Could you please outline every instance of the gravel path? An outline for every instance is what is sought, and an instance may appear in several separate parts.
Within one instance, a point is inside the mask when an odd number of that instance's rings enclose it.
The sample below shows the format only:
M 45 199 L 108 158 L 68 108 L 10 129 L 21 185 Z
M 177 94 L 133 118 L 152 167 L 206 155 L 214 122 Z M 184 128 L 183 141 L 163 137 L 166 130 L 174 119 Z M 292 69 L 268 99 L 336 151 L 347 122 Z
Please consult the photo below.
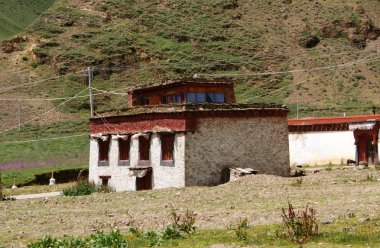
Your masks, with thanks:
M 33 194 L 19 195 L 15 196 L 11 196 L 11 197 L 16 199 L 17 200 L 29 199 L 40 198 L 46 198 L 50 197 L 59 196 L 61 195 L 61 192 L 50 192 L 48 193 Z

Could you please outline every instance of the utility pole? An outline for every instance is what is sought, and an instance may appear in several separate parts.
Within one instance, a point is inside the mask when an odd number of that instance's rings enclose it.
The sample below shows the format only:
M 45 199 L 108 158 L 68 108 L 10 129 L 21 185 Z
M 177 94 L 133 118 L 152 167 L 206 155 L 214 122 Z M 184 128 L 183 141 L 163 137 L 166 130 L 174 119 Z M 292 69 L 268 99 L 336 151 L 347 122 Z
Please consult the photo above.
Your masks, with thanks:
M 18 129 L 21 130 L 21 109 L 20 104 L 19 102 L 18 109 Z
M 297 118 L 299 118 L 299 94 L 298 96 L 299 92 L 298 94 L 298 88 L 296 88 L 297 92 L 296 90 L 296 110 Z
M 90 67 L 88 67 L 88 81 L 89 95 L 90 105 L 90 109 L 91 117 L 95 116 L 94 115 L 93 100 L 92 90 L 92 86 L 91 86 L 93 74 L 92 72 L 92 68 Z

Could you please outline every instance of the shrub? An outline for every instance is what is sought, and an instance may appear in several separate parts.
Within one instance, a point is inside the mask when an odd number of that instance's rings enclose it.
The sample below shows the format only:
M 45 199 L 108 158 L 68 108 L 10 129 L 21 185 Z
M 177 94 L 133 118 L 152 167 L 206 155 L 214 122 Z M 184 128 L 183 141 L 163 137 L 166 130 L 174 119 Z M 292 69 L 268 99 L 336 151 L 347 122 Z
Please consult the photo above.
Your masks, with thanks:
M 106 247 L 113 248 L 119 248 L 127 247 L 127 242 L 124 236 L 117 230 L 115 231 L 113 230 L 107 233 L 99 232 L 99 231 L 92 235 L 88 238 L 72 238 L 65 240 L 61 240 L 53 238 L 50 236 L 46 236 L 39 240 L 33 243 L 28 244 L 27 248 L 83 248 L 87 247 L 96 248 Z
M 288 209 L 286 210 L 282 207 L 282 219 L 285 231 L 286 236 L 291 239 L 291 241 L 301 244 L 305 243 L 310 237 L 318 234 L 318 226 L 315 214 L 317 214 L 315 210 L 307 205 L 305 210 L 301 211 L 296 214 L 292 205 L 293 204 L 288 203 Z
M 118 248 L 127 247 L 127 242 L 125 236 L 122 235 L 119 230 L 113 230 L 108 233 L 105 233 L 98 231 L 95 234 L 91 235 L 89 243 L 92 245 L 89 247 L 101 247 Z
M 373 177 L 373 175 L 372 174 L 368 175 L 367 174 L 366 181 L 369 182 L 373 182 L 377 180 Z
M 175 209 L 172 206 L 171 213 L 172 227 L 178 231 L 179 232 L 183 232 L 186 234 L 190 234 L 194 232 L 196 228 L 194 225 L 195 223 L 195 213 L 192 211 L 186 210 L 186 213 L 182 215 L 177 213 Z
M 248 219 L 246 218 L 242 219 L 239 219 L 238 223 L 234 224 L 231 224 L 229 228 L 230 229 L 234 231 L 236 235 L 238 240 L 247 240 L 248 238 L 248 228 L 249 230 Z
M 31 68 L 35 68 L 33 69 L 37 68 L 38 64 L 36 62 L 32 61 L 30 65 L 33 67 Z
M 82 181 L 79 181 L 74 185 L 63 190 L 63 194 L 66 196 L 72 196 L 89 195 L 95 192 L 102 193 L 107 193 L 115 191 L 112 187 L 108 186 L 99 185 L 95 185 L 93 182 L 89 182 L 85 180 L 80 180 Z
M 172 225 L 168 225 L 164 231 L 162 237 L 165 240 L 181 238 L 182 237 L 180 231 Z
M 92 182 L 90 182 L 83 180 L 76 183 L 76 184 L 70 187 L 63 189 L 63 194 L 66 196 L 72 196 L 89 195 L 97 191 L 97 186 Z

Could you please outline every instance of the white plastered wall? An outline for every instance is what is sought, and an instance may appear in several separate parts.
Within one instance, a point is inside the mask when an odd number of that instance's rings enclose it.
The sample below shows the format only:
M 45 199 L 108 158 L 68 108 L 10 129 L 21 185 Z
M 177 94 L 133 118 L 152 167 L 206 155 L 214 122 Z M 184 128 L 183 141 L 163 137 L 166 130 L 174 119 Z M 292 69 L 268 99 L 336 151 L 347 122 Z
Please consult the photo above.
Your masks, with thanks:
M 99 152 L 99 148 L 98 144 L 97 139 L 90 139 L 90 155 L 89 176 L 89 180 L 97 184 L 101 184 L 101 180 L 100 177 L 105 176 L 110 176 L 109 185 L 118 191 L 133 190 L 135 189 L 135 178 L 128 176 L 129 171 L 128 167 L 132 160 L 128 161 L 128 163 L 122 166 L 119 165 L 119 147 L 117 139 L 114 137 L 112 137 L 110 142 L 108 166 L 99 166 L 98 160 Z M 131 143 L 131 149 L 132 147 L 132 141 Z
M 185 166 L 184 154 L 185 144 L 185 135 L 182 133 L 175 134 L 173 158 L 174 156 L 173 162 L 163 161 L 162 162 L 161 142 L 160 137 L 157 133 L 152 136 L 152 148 L 151 153 L 153 173 L 153 188 L 155 189 L 173 187 L 185 187 L 185 174 L 184 170 Z
M 99 157 L 99 146 L 96 138 L 90 138 L 90 144 L 89 175 L 89 180 L 97 184 L 101 184 L 101 176 L 110 176 L 109 185 L 117 191 L 136 190 L 136 177 L 130 175 L 129 177 L 130 167 L 138 167 L 139 163 L 139 136 L 144 134 L 135 134 L 131 136 L 129 160 L 127 164 L 121 166 L 119 162 L 119 147 L 116 135 L 111 138 L 109 153 L 109 161 L 108 166 L 99 166 L 98 155 Z M 150 164 L 152 167 L 152 189 L 172 187 L 184 187 L 184 160 L 185 138 L 183 133 L 179 133 L 175 135 L 174 150 L 174 158 L 172 163 L 163 162 L 161 156 L 161 143 L 159 134 L 151 134 L 150 155 Z
M 347 159 L 355 160 L 356 149 L 354 135 L 352 131 L 321 131 L 317 132 L 311 132 L 289 133 L 289 139 L 290 161 L 291 165 L 323 165 L 331 163 L 336 164 L 346 163 Z

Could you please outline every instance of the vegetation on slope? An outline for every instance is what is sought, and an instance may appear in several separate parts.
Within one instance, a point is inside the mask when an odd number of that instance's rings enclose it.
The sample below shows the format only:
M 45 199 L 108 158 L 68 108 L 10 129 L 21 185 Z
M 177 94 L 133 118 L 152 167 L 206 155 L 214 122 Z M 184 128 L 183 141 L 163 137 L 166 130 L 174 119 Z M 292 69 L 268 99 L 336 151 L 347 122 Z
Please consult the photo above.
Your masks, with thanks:
M 0 44 L 0 84 L 7 92 L 0 91 L 0 98 L 37 98 L 70 97 L 85 89 L 87 81 L 86 66 L 96 67 L 93 86 L 101 90 L 124 92 L 133 85 L 160 81 L 165 79 L 202 74 L 208 77 L 227 74 L 246 74 L 270 71 L 283 71 L 322 67 L 364 60 L 360 64 L 328 70 L 306 71 L 271 75 L 230 77 L 236 82 L 237 101 L 242 102 L 272 102 L 288 104 L 293 118 L 296 114 L 296 106 L 298 101 L 300 116 L 340 115 L 347 114 L 371 114 L 373 106 L 380 108 L 379 87 L 380 63 L 378 59 L 380 9 L 376 0 L 360 1 L 284 1 L 213 0 L 177 1 L 94 0 L 90 1 L 65 0 L 56 2 L 22 33 L 27 39 L 16 39 Z M 58 109 L 37 119 L 39 124 L 50 124 L 62 121 L 83 120 L 88 118 L 89 103 L 84 91 L 84 97 L 69 101 Z M 95 109 L 98 113 L 127 107 L 125 96 L 96 92 Z M 65 101 L 57 99 L 53 101 L 22 101 L 23 120 L 30 119 Z M 18 104 L 13 101 L 1 101 L 0 118 L 0 128 L 5 129 L 17 123 Z M 52 77 L 58 75 L 63 77 L 27 87 L 11 88 L 24 83 Z
M 25 29 L 29 25 L 41 14 L 53 4 L 54 0 L 35 0 L 31 1 L 25 0 L 0 0 L 0 41 L 13 36 L 19 33 Z

